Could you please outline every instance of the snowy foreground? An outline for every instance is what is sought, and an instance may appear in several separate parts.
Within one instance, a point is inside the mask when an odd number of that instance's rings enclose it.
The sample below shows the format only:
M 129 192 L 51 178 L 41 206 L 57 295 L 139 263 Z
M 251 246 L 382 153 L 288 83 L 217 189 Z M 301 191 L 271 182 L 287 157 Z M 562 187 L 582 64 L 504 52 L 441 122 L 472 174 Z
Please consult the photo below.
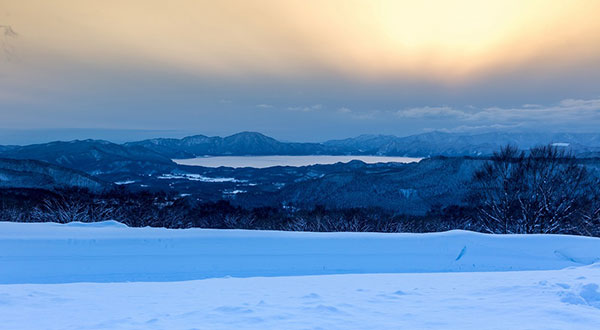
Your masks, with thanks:
M 597 329 L 600 321 L 600 239 L 568 236 L 517 235 L 495 236 L 459 231 L 431 234 L 300 233 L 226 230 L 174 230 L 124 227 L 112 222 L 91 225 L 25 224 L 0 223 L 0 329 L 240 329 L 422 329 L 426 328 L 491 329 Z

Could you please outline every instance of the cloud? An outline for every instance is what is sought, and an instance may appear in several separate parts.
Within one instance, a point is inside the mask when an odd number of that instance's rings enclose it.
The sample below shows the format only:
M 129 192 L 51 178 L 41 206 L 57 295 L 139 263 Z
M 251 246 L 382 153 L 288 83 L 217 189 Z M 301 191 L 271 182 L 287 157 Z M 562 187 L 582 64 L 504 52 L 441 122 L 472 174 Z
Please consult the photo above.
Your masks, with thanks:
M 427 128 L 423 130 L 427 132 L 433 131 L 437 131 L 449 133 L 480 133 L 494 131 L 502 131 L 518 129 L 524 127 L 523 124 L 501 125 L 503 124 L 494 124 L 490 125 L 481 125 L 477 126 L 461 125 L 456 127 L 450 128 Z
M 464 118 L 469 115 L 467 113 L 461 110 L 454 109 L 451 107 L 445 106 L 437 107 L 433 107 L 425 106 L 427 107 L 422 107 L 406 109 L 397 111 L 396 115 L 401 118 L 434 118 L 447 117 Z
M 286 108 L 291 111 L 310 112 L 320 110 L 324 108 L 321 104 L 314 104 L 316 105 L 307 106 L 291 107 Z
M 504 69 L 505 64 L 519 64 L 540 58 L 578 63 L 575 55 L 584 56 L 590 52 L 597 57 L 598 28 L 600 24 L 593 13 L 598 11 L 600 5 L 588 0 L 525 2 L 517 0 L 493 1 L 436 1 L 436 11 L 418 1 L 378 1 L 375 7 L 371 1 L 251 1 L 179 1 L 177 6 L 164 6 L 164 1 L 142 0 L 99 2 L 57 0 L 37 3 L 34 12 L 26 1 L 14 1 L 3 4 L 9 11 L 18 13 L 15 23 L 27 28 L 36 26 L 36 48 L 47 51 L 50 43 L 54 51 L 105 60 L 120 61 L 122 57 L 130 55 L 143 64 L 151 65 L 156 61 L 178 66 L 187 72 L 210 73 L 221 75 L 268 72 L 293 78 L 319 72 L 323 68 L 351 74 L 359 78 L 381 75 L 385 79 L 391 71 L 401 76 L 412 75 L 444 80 L 453 78 L 462 81 L 463 76 Z M 202 28 L 191 28 L 201 21 Z M 566 41 L 570 47 L 562 50 Z
M 470 108 L 467 110 L 459 109 L 447 106 L 437 107 L 425 107 L 405 109 L 397 111 L 396 115 L 402 118 L 421 119 L 437 119 L 452 118 L 463 121 L 470 122 L 499 122 L 503 123 L 507 122 L 512 123 L 522 121 L 579 121 L 585 118 L 589 118 L 597 120 L 600 118 L 600 99 L 591 99 L 587 100 L 575 99 L 565 99 L 556 104 L 546 106 L 527 104 L 517 107 L 504 107 Z
M 258 104 L 254 107 L 261 109 L 270 109 L 274 108 L 274 106 L 269 104 Z
M 383 116 L 389 115 L 389 111 L 374 110 L 364 111 L 354 111 L 347 107 L 340 107 L 335 111 L 340 114 L 356 120 L 370 120 L 379 118 Z
M 532 107 L 528 105 L 513 108 L 495 107 L 486 108 L 468 115 L 466 118 L 471 121 L 515 122 L 522 121 L 555 122 L 579 122 L 583 120 L 590 119 L 596 121 L 600 118 L 600 99 L 591 99 L 587 100 L 573 99 L 565 99 L 556 104 L 547 106 L 538 106 Z
M 0 25 L 0 30 L 2 33 L 0 39 L 0 48 L 5 54 L 8 60 L 9 60 L 14 52 L 14 47 L 9 43 L 8 39 L 10 38 L 14 38 L 18 37 L 18 34 L 14 31 L 10 25 Z
M 521 107 L 526 108 L 540 108 L 544 106 L 537 104 L 536 104 L 525 104 Z
M 377 110 L 370 110 L 372 111 L 360 112 L 354 112 L 350 113 L 351 118 L 359 120 L 369 120 L 376 119 L 382 116 L 382 114 L 386 114 L 384 112 Z
M 18 35 L 12 28 L 10 25 L 0 25 L 0 30 L 3 30 L 3 35 L 6 37 L 17 37 Z
M 451 121 L 458 126 L 436 130 L 451 132 L 468 132 L 523 128 L 551 127 L 570 130 L 576 127 L 600 125 L 600 98 L 594 99 L 566 99 L 551 105 L 526 104 L 516 107 L 503 107 L 471 108 L 464 110 L 446 106 L 442 107 L 426 107 L 401 110 L 395 114 L 401 118 L 420 119 L 428 120 L 437 119 Z
M 354 119 L 362 120 L 375 119 L 377 115 L 380 112 L 366 112 L 364 113 L 359 113 L 353 114 L 350 116 Z

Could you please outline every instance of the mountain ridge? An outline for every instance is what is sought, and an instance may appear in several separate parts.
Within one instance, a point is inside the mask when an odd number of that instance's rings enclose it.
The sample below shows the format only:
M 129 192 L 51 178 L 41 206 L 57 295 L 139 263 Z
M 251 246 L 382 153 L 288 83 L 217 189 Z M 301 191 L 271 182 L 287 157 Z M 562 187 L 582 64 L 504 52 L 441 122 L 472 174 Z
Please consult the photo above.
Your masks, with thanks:
M 225 137 L 197 135 L 185 137 L 181 139 L 155 139 L 132 142 L 124 144 L 142 146 L 173 158 L 188 158 L 204 156 L 296 155 L 369 155 L 426 157 L 439 155 L 446 156 L 483 156 L 490 155 L 501 147 L 507 144 L 515 145 L 521 149 L 528 149 L 534 146 L 556 143 L 563 147 L 567 147 L 575 153 L 600 153 L 600 134 L 592 133 L 517 133 L 501 132 L 470 134 L 448 133 L 436 131 L 402 137 L 391 135 L 380 135 L 366 134 L 351 138 L 325 141 L 320 143 L 298 142 L 283 142 L 256 132 L 242 132 Z
M 511 144 L 525 150 L 537 145 L 553 144 L 585 157 L 595 157 L 600 155 L 600 134 L 590 133 L 513 133 L 503 132 L 472 134 L 447 133 L 438 131 L 402 137 L 391 135 L 361 135 L 352 138 L 325 141 L 321 143 L 307 142 L 283 142 L 258 132 L 242 132 L 224 137 L 200 135 L 188 136 L 180 139 L 172 138 L 157 138 L 118 144 L 102 140 L 85 140 L 59 141 L 23 146 L 0 146 L 0 157 L 18 159 L 34 159 L 83 171 L 93 175 L 122 170 L 144 174 L 156 173 L 155 168 L 167 169 L 177 167 L 171 159 L 178 159 L 211 156 L 326 155 L 365 155 L 421 157 L 444 156 L 468 156 L 481 157 L 488 156 L 505 145 Z
M 88 140 L 56 141 L 48 143 L 14 147 L 0 153 L 0 157 L 14 159 L 32 159 L 82 171 L 94 175 L 124 169 L 141 173 L 148 173 L 154 165 L 175 166 L 171 159 L 153 151 L 139 146 L 125 146 L 102 140 Z
M 189 158 L 201 156 L 215 156 L 238 155 L 248 156 L 281 155 L 314 155 L 335 153 L 336 154 L 341 154 L 337 149 L 328 147 L 321 143 L 282 142 L 258 132 L 250 132 L 246 131 L 223 137 L 216 136 L 210 137 L 203 135 L 196 135 L 185 137 L 181 139 L 161 139 L 161 138 L 131 142 L 124 144 L 128 146 L 141 146 L 168 156 L 172 158 Z

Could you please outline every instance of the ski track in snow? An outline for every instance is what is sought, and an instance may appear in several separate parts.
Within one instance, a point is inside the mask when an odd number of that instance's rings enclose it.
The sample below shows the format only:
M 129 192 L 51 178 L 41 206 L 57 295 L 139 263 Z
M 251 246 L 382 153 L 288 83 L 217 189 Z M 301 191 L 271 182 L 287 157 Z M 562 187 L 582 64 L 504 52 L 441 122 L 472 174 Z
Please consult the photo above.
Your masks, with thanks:
M 72 223 L 67 225 L 0 223 L 0 284 L 0 329 L 400 329 L 598 329 L 600 319 L 600 239 L 557 235 L 486 235 L 460 231 L 432 234 L 302 233 L 226 230 L 173 230 L 146 228 L 128 228 L 115 221 L 91 224 Z

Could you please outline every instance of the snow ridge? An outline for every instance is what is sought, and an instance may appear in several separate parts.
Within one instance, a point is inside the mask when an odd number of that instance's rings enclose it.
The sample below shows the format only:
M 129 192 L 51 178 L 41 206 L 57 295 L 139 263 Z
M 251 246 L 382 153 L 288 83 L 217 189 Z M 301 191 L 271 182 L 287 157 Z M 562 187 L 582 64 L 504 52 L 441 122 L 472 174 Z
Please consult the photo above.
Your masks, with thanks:
M 116 282 L 139 281 L 179 281 L 230 276 L 237 277 L 380 273 L 471 272 L 534 270 L 554 270 L 574 266 L 590 265 L 600 260 L 600 239 L 596 238 L 561 235 L 490 235 L 464 231 L 423 234 L 349 233 L 320 233 L 198 229 L 173 230 L 161 228 L 129 228 L 116 221 L 90 224 L 74 223 L 65 225 L 50 223 L 29 224 L 0 222 L 0 284 L 21 283 Z

